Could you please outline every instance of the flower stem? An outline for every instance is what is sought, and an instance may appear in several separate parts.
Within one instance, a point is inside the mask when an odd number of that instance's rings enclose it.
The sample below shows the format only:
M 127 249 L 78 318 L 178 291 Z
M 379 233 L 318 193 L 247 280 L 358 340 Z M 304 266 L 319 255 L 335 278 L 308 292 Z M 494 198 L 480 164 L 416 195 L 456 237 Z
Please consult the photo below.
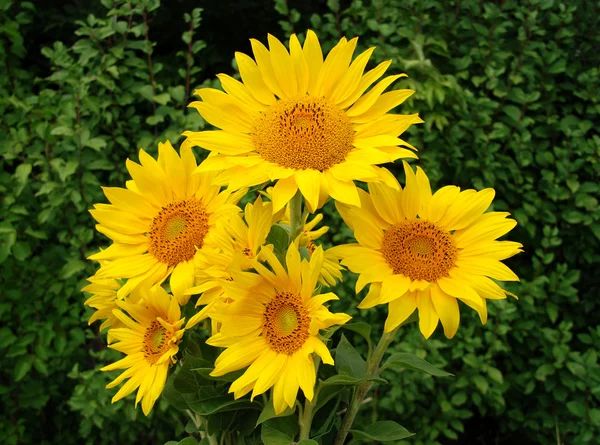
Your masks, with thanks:
M 314 402 L 317 402 L 314 397 L 312 402 L 307 399 L 305 400 L 305 404 L 302 416 L 300 420 L 300 430 L 299 441 L 309 439 L 311 426 L 312 422 Z
M 366 395 L 373 386 L 373 382 L 367 381 L 357 386 L 355 390 L 347 410 L 342 421 L 342 424 L 335 440 L 334 445 L 343 445 L 363 401 Z M 377 346 L 372 355 L 367 361 L 367 376 L 374 376 L 378 374 L 381 361 L 386 350 L 395 337 L 399 327 L 392 331 L 383 334 Z
M 321 388 L 320 384 L 318 384 L 311 401 L 306 398 L 304 408 L 301 414 L 299 420 L 300 432 L 299 437 L 299 441 L 307 439 L 310 439 L 310 434 L 313 417 L 313 410 L 317 403 L 319 392 Z M 320 363 L 320 357 L 317 356 L 315 359 L 315 374 L 318 374 Z
M 302 204 L 303 198 L 301 192 L 298 190 L 290 202 L 290 223 L 289 244 L 291 244 L 297 237 L 302 229 Z

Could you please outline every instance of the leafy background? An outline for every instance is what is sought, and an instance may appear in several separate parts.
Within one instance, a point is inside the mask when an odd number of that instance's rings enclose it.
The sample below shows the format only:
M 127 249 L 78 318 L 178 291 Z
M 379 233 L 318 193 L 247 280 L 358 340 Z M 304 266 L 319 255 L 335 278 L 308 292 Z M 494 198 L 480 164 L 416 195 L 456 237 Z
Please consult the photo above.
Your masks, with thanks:
M 407 444 L 592 444 L 600 434 L 600 373 L 597 350 L 600 339 L 600 280 L 597 270 L 600 259 L 600 137 L 596 131 L 600 120 L 600 8 L 596 1 L 516 0 L 496 1 L 372 0 L 295 2 L 282 0 L 214 1 L 105 0 L 61 2 L 0 0 L 0 193 L 2 197 L 0 232 L 0 427 L 5 443 L 139 443 L 158 444 L 185 435 L 182 416 L 162 401 L 147 419 L 129 401 L 110 405 L 111 393 L 103 388 L 111 377 L 97 371 L 101 364 L 115 359 L 95 325 L 89 328 L 80 290 L 95 267 L 84 260 L 107 241 L 95 231 L 87 209 L 103 199 L 99 185 L 120 185 L 126 180 L 124 161 L 142 147 L 154 153 L 158 141 L 180 142 L 182 129 L 197 130 L 206 126 L 196 112 L 185 108 L 195 87 L 213 84 L 216 72 L 234 73 L 233 51 L 250 52 L 249 37 L 265 40 L 267 31 L 281 38 L 313 28 L 329 50 L 341 36 L 360 36 L 359 49 L 376 46 L 375 63 L 393 57 L 392 71 L 410 74 L 403 84 L 418 91 L 401 111 L 419 111 L 427 123 L 411 130 L 408 139 L 420 149 L 420 162 L 436 186 L 495 187 L 497 194 L 494 209 L 511 211 L 520 224 L 510 237 L 524 244 L 525 253 L 508 262 L 523 279 L 513 289 L 521 300 L 493 301 L 486 327 L 465 309 L 458 335 L 449 342 L 439 330 L 426 342 L 414 327 L 406 327 L 393 347 L 397 352 L 412 351 L 456 376 L 434 379 L 410 372 L 383 374 L 393 385 L 376 389 L 358 422 L 391 419 L 418 433 Z M 338 290 L 344 308 L 381 330 L 385 310 L 363 312 L 348 309 L 355 301 L 350 276 Z M 329 203 L 324 210 L 331 229 L 327 242 L 344 243 L 350 235 Z M 361 338 L 345 333 L 360 349 Z

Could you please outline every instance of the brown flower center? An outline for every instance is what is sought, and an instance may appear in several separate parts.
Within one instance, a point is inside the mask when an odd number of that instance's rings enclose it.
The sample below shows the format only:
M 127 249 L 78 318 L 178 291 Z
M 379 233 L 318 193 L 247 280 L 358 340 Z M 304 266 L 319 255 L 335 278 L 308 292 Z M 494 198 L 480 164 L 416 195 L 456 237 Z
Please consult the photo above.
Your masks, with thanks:
M 288 168 L 301 170 L 312 169 L 323 171 L 343 161 L 352 148 L 354 136 L 354 130 L 350 119 L 343 110 L 321 98 L 306 96 L 293 99 L 281 100 L 267 110 L 256 123 L 252 134 L 252 138 L 257 152 L 266 160 Z
M 430 282 L 435 282 L 439 279 L 448 275 L 448 271 L 454 266 L 458 251 L 452 238 L 451 234 L 438 228 L 435 224 L 425 221 L 413 220 L 415 221 L 404 221 L 389 228 L 384 233 L 381 251 L 388 264 L 393 270 L 394 274 L 402 274 L 413 280 L 424 280 Z
M 148 236 L 149 244 L 148 251 L 161 262 L 173 266 L 183 261 L 190 261 L 194 256 L 197 248 L 201 248 L 205 237 L 209 230 L 208 223 L 209 215 L 206 211 L 201 201 L 195 198 L 189 198 L 169 204 L 161 209 L 158 215 L 154 218 Z
M 144 337 L 143 347 L 142 350 L 147 361 L 151 364 L 153 364 L 157 362 L 169 348 L 169 339 L 167 330 L 155 319 L 146 330 Z
M 276 294 L 274 298 L 266 305 L 264 314 L 263 327 L 263 334 L 272 350 L 276 352 L 290 355 L 297 351 L 302 347 L 309 336 L 309 332 L 310 318 L 306 309 L 302 303 L 301 298 L 302 297 L 286 292 Z

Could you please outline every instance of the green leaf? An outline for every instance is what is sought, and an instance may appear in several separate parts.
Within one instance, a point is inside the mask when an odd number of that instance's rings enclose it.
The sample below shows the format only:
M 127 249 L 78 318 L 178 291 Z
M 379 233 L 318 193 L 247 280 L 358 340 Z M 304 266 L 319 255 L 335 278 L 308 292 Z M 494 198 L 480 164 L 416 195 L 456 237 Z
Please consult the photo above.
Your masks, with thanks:
M 460 406 L 464 404 L 467 400 L 467 394 L 461 391 L 457 393 L 452 396 L 451 401 L 452 405 L 456 406 Z
M 481 393 L 486 394 L 489 388 L 489 385 L 487 381 L 484 377 L 480 375 L 477 375 L 473 377 L 473 382 L 478 389 Z
M 349 430 L 352 434 L 354 439 L 360 439 L 383 442 L 401 440 L 414 435 L 415 434 L 410 432 L 395 422 L 391 421 L 379 421 L 381 422 L 376 422 L 368 426 L 362 430 L 353 429 Z
M 342 328 L 345 329 L 350 330 L 357 333 L 366 339 L 370 347 L 371 343 L 370 336 L 372 327 L 368 324 L 363 322 L 358 322 L 356 323 L 351 323 L 343 325 Z
M 290 445 L 296 435 L 298 427 L 297 416 L 288 416 L 286 417 L 278 417 L 265 422 L 261 425 L 261 438 L 264 445 Z
M 310 439 L 305 439 L 298 442 L 297 441 L 297 445 L 318 445 L 318 442 L 314 440 Z
M 225 375 L 216 377 L 209 374 L 215 369 L 211 367 L 209 368 L 192 368 L 191 370 L 198 373 L 203 377 L 209 380 L 212 380 L 226 382 L 232 382 L 239 378 L 243 374 L 245 370 L 235 371 L 236 372 L 231 372 Z
M 105 140 L 101 138 L 93 138 L 88 140 L 85 144 L 85 146 L 94 149 L 95 151 L 99 151 L 105 148 L 106 148 L 107 144 Z
M 375 376 L 359 378 L 350 375 L 344 374 L 339 374 L 333 376 L 322 382 L 322 385 L 329 386 L 339 385 L 346 386 L 354 386 L 362 383 L 368 381 L 370 381 L 381 384 L 389 383 L 385 379 Z
M 14 244 L 12 248 L 12 252 L 15 258 L 19 261 L 23 261 L 28 257 L 30 256 L 31 252 L 31 250 L 28 244 L 24 242 L 20 241 Z
M 335 365 L 339 373 L 348 375 L 359 378 L 364 378 L 366 374 L 366 362 L 349 342 L 342 333 L 342 337 L 336 348 L 335 353 Z
M 503 381 L 503 376 L 501 372 L 496 368 L 491 367 L 487 369 L 487 371 L 488 375 L 494 380 L 499 383 L 502 384 L 504 380 Z
M 576 416 L 582 419 L 586 418 L 587 411 L 586 407 L 584 403 L 579 401 L 571 401 L 566 404 L 569 411 Z
M 516 122 L 520 120 L 521 114 L 521 110 L 517 107 L 513 105 L 506 105 L 503 110 L 512 120 Z
M 435 376 L 439 377 L 452 376 L 452 374 L 435 367 L 426 361 L 410 353 L 393 353 L 386 361 L 384 365 L 386 367 L 390 367 L 393 369 L 410 369 L 420 371 Z
M 85 269 L 87 264 L 79 259 L 69 259 L 67 263 L 63 267 L 60 274 L 61 278 L 64 279 L 68 278 L 81 271 Z
M 30 356 L 23 356 L 18 359 L 13 371 L 14 378 L 15 382 L 22 380 L 29 372 L 33 364 L 33 361 Z
M 255 409 L 259 410 L 263 407 L 257 402 L 251 402 L 247 399 L 241 399 L 235 400 L 232 395 L 220 395 L 211 397 L 207 397 L 205 392 L 202 389 L 200 392 L 193 394 L 186 394 L 184 397 L 190 409 L 203 416 L 206 416 L 222 412 L 239 410 L 244 409 Z
M 168 93 L 164 93 L 157 95 L 153 96 L 153 100 L 161 105 L 165 105 L 170 101 L 171 97 L 172 96 Z
M 278 417 L 285 417 L 291 415 L 295 413 L 295 406 L 292 408 L 288 408 L 282 413 L 278 415 L 275 413 L 272 399 L 270 399 L 261 412 L 258 419 L 256 423 L 256 427 L 262 423 L 273 418 Z
M 271 228 L 266 240 L 266 245 L 271 244 L 274 246 L 275 253 L 281 256 L 285 255 L 288 245 L 289 237 L 289 233 L 288 229 L 283 226 L 279 224 L 274 224 Z

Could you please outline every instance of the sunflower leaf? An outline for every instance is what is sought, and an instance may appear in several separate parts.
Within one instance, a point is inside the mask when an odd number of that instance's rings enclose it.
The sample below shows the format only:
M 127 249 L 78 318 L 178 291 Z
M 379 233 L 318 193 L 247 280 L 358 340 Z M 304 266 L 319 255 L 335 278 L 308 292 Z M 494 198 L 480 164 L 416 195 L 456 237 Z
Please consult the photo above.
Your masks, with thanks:
M 356 350 L 348 341 L 343 334 L 342 337 L 336 349 L 335 356 L 335 366 L 340 374 L 346 374 L 358 378 L 364 378 L 366 374 L 366 363 L 365 361 Z
M 267 421 L 262 424 L 261 431 L 261 439 L 265 445 L 288 445 L 293 442 L 293 440 L 297 432 L 298 424 L 298 419 L 294 416 L 290 416 L 286 417 L 278 417 Z
M 380 421 L 367 426 L 362 430 L 352 429 L 349 431 L 353 434 L 353 439 L 360 439 L 383 442 L 400 440 L 414 435 L 415 434 L 410 432 L 395 422 L 391 421 Z

